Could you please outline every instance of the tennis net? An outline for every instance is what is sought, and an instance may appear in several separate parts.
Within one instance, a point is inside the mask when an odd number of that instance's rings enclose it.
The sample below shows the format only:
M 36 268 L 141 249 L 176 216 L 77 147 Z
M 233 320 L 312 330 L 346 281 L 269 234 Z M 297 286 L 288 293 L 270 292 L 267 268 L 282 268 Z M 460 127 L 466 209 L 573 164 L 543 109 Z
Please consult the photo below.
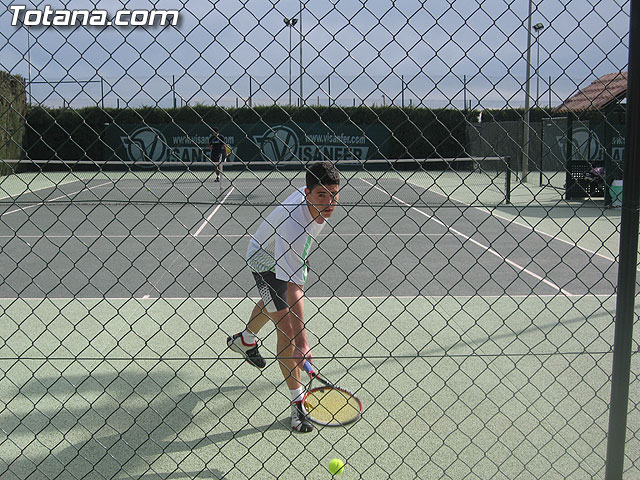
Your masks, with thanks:
M 12 172 L 0 179 L 0 202 L 5 204 L 62 203 L 88 204 L 105 203 L 177 203 L 206 204 L 219 203 L 243 205 L 273 205 L 287 197 L 293 190 L 304 186 L 307 162 L 225 162 L 220 181 L 216 181 L 215 167 L 210 163 L 95 162 L 27 161 L 6 162 Z M 344 205 L 385 206 L 435 206 L 469 204 L 496 205 L 510 203 L 510 162 L 508 157 L 465 157 L 453 158 L 347 161 L 335 162 L 341 172 L 340 203 Z

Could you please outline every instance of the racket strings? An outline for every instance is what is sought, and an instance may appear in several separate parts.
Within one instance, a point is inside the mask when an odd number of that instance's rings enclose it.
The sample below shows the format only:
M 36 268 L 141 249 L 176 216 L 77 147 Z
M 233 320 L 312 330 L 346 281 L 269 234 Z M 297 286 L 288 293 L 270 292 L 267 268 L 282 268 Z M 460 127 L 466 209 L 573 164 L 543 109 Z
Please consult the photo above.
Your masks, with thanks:
M 327 387 L 311 390 L 306 399 L 306 406 L 309 417 L 313 420 L 326 425 L 340 425 L 349 423 L 359 418 L 361 409 L 360 404 L 353 395 L 345 391 L 339 389 Z

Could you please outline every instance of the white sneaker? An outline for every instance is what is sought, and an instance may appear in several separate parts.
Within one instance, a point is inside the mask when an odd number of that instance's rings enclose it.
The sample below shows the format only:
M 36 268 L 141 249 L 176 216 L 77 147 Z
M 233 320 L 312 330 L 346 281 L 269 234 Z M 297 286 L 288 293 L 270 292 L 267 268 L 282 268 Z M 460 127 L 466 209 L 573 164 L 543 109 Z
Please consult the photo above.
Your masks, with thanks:
M 306 415 L 302 407 L 302 402 L 292 402 L 291 407 L 291 426 L 292 430 L 304 433 L 310 432 L 314 429 L 313 425 L 309 420 Z

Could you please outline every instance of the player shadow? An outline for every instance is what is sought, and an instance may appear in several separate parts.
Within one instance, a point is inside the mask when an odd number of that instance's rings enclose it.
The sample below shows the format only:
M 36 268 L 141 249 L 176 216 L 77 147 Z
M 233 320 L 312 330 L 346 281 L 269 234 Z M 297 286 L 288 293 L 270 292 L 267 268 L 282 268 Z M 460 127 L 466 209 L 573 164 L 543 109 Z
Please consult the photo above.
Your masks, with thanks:
M 526 344 L 526 338 L 530 335 L 539 335 L 541 332 L 550 333 L 554 328 L 587 322 L 587 318 L 583 317 L 576 317 L 576 318 L 564 320 L 559 320 L 555 322 L 549 322 L 539 325 L 529 325 L 519 330 L 511 330 L 495 334 L 488 335 L 485 337 L 474 339 L 472 346 L 463 341 L 458 342 L 446 350 L 441 348 L 436 347 L 432 349 L 427 349 L 420 351 L 418 356 L 433 356 L 439 352 L 451 353 L 457 349 L 464 348 L 466 353 L 471 346 L 475 352 L 486 346 L 490 346 L 495 347 L 499 341 L 508 339 L 519 340 Z M 588 315 L 588 322 L 600 317 L 612 318 L 610 313 L 605 312 Z M 509 348 L 511 345 L 505 345 L 500 349 Z M 496 353 L 497 357 L 501 353 Z
M 207 468 L 201 471 L 182 471 L 179 473 L 172 472 L 169 476 L 165 477 L 174 480 L 185 479 L 189 480 L 198 479 L 208 479 L 223 480 L 225 479 L 224 472 L 207 467 Z M 145 474 L 139 477 L 133 477 L 127 474 L 120 478 L 130 480 L 131 478 L 135 478 L 138 480 L 157 480 L 164 477 L 156 473 L 150 472 L 152 473 Z
M 8 419 L 6 412 L 0 420 L 3 431 L 8 432 L 8 441 L 15 446 L 21 443 L 20 434 L 24 428 L 15 424 L 29 426 L 29 417 L 40 416 L 44 422 L 44 427 L 30 431 L 37 436 L 29 451 L 24 451 L 0 471 L 0 478 L 12 474 L 16 478 L 29 478 L 45 474 L 51 478 L 73 478 L 154 479 L 159 477 L 161 472 L 171 478 L 204 478 L 223 479 L 227 473 L 210 466 L 223 446 L 234 439 L 257 434 L 262 435 L 271 430 L 290 430 L 279 419 L 263 425 L 241 424 L 239 430 L 232 430 L 233 426 L 220 422 L 216 424 L 230 430 L 218 433 L 209 433 L 198 426 L 196 415 L 224 417 L 229 411 L 222 403 L 216 404 L 216 398 L 222 396 L 233 403 L 247 389 L 247 385 L 228 385 L 202 391 L 190 391 L 184 395 L 172 394 L 169 389 L 140 405 L 141 391 L 136 392 L 143 374 L 132 375 L 119 371 L 117 378 L 129 385 L 108 390 L 102 386 L 114 383 L 114 378 L 101 375 L 70 375 L 59 381 L 61 377 L 39 379 L 41 385 L 27 384 L 20 390 L 35 406 L 42 397 L 42 385 L 50 385 L 48 394 L 56 398 L 71 399 L 56 410 L 37 411 L 37 407 L 19 418 Z M 97 381 L 91 384 L 104 389 L 97 392 L 82 391 L 82 399 L 105 394 L 119 403 L 116 408 L 98 402 L 75 401 L 70 398 L 80 394 L 78 387 L 90 379 Z M 184 471 L 179 460 L 193 452 L 193 462 L 202 464 L 202 471 L 193 471 L 193 464 L 187 461 Z M 153 378 L 160 385 L 166 385 L 172 376 L 168 373 Z M 262 388 L 273 388 L 265 384 L 251 387 L 254 393 Z M 204 453 L 197 453 L 207 446 L 214 449 Z M 49 438 L 60 438 L 59 442 L 51 444 Z M 11 440 L 13 430 L 17 436 Z
M 447 345 L 428 347 L 417 352 L 415 356 L 409 355 L 403 355 L 396 357 L 368 359 L 365 363 L 359 363 L 350 368 L 351 371 L 361 368 L 367 368 L 369 364 L 376 365 L 381 365 L 390 360 L 401 363 L 405 362 L 407 363 L 412 361 L 416 358 L 437 358 L 455 355 L 474 354 L 469 352 L 470 347 L 476 353 L 486 346 L 495 347 L 500 341 L 508 339 L 520 340 L 526 343 L 526 338 L 530 335 L 538 335 L 542 332 L 548 333 L 557 327 L 589 322 L 593 323 L 594 320 L 600 317 L 609 318 L 613 325 L 613 319 L 611 314 L 606 312 L 602 312 L 589 315 L 589 317 L 579 317 L 553 322 L 549 322 L 539 325 L 529 325 L 519 330 L 511 330 L 472 339 L 473 344 L 467 343 L 463 337 L 453 345 Z M 506 345 L 500 348 L 509 348 L 511 345 Z M 498 352 L 494 355 L 499 356 L 502 354 Z M 457 335 L 461 333 L 456 331 Z
M 530 325 L 518 330 L 511 330 L 472 339 L 472 343 L 467 342 L 462 337 L 456 344 L 431 346 L 420 350 L 412 354 L 382 357 L 365 358 L 355 360 L 353 364 L 349 363 L 345 366 L 341 366 L 333 371 L 328 368 L 324 369 L 327 373 L 336 375 L 339 382 L 341 371 L 343 375 L 346 369 L 352 374 L 362 370 L 367 370 L 372 366 L 376 369 L 388 362 L 407 364 L 419 358 L 438 360 L 442 357 L 472 355 L 481 352 L 483 348 L 500 346 L 499 342 L 506 339 L 520 340 L 526 343 L 526 338 L 531 335 L 538 335 L 542 332 L 549 333 L 555 328 L 589 322 L 602 318 L 611 320 L 611 328 L 613 324 L 613 315 L 605 311 L 593 314 L 586 317 L 582 316 L 550 322 L 538 325 Z M 328 357 L 324 361 L 334 360 L 341 361 L 339 357 Z M 509 348 L 511 344 L 500 347 L 504 349 Z M 499 357 L 502 353 L 496 351 L 495 356 Z
M 268 432 L 279 430 L 289 432 L 291 432 L 291 428 L 287 425 L 290 420 L 288 416 L 285 418 L 276 418 L 273 422 L 258 426 L 249 425 L 242 429 L 235 431 L 229 431 L 206 435 L 200 439 L 189 441 L 178 441 L 167 444 L 167 448 L 163 449 L 163 453 L 171 453 L 188 452 L 214 445 L 224 445 L 233 440 L 252 435 L 259 434 L 263 435 Z

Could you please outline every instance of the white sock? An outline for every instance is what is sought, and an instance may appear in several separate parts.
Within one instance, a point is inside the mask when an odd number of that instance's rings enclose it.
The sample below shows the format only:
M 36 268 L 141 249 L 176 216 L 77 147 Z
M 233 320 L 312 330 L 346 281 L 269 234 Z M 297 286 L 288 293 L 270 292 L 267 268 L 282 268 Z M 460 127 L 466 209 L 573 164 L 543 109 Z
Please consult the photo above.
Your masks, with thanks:
M 247 329 L 245 329 L 245 330 L 242 334 L 242 336 L 244 343 L 248 345 L 252 345 L 256 343 L 257 341 L 257 337 L 254 333 Z
M 304 391 L 303 387 L 300 387 L 294 390 L 290 390 L 290 394 L 292 403 L 294 402 L 298 402 L 302 401 L 304 393 Z

